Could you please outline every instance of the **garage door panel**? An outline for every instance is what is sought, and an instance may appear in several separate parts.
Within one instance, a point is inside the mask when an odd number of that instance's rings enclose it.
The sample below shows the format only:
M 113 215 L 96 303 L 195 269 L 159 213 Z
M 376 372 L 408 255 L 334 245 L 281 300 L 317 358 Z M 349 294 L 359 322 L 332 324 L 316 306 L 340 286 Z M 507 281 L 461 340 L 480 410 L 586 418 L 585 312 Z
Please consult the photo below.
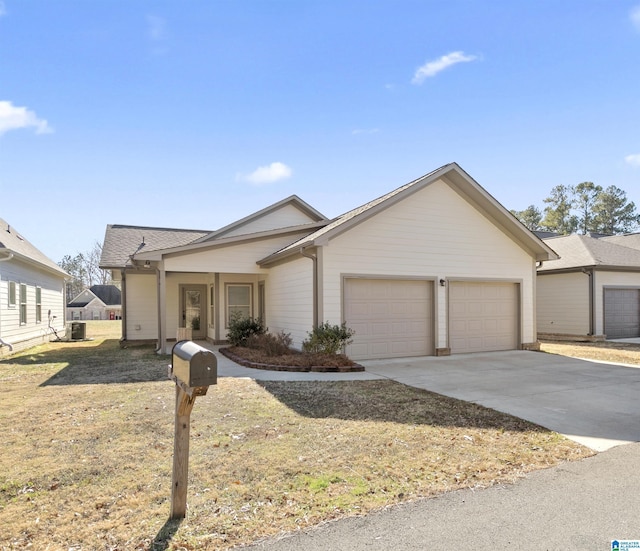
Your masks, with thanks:
M 634 288 L 630 289 L 610 288 L 604 288 L 604 331 L 608 339 L 625 338 L 631 338 L 640 337 L 640 289 Z
M 517 347 L 518 324 L 517 319 L 518 305 L 517 285 L 512 283 L 486 282 L 451 282 L 449 288 L 449 342 L 452 353 L 458 353 L 501 350 L 509 350 Z
M 410 280 L 394 280 L 347 278 L 345 282 L 345 321 L 355 332 L 354 341 L 347 349 L 347 354 L 354 359 L 364 359 L 424 355 L 431 354 L 433 350 L 432 320 L 433 316 L 433 283 L 428 281 Z

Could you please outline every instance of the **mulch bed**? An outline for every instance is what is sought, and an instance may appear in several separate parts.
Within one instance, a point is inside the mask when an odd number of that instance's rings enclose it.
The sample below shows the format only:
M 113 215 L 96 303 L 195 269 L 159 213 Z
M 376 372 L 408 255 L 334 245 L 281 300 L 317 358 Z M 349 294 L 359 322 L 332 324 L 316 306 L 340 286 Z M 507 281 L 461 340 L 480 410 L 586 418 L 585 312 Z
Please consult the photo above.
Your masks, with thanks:
M 240 347 L 225 347 L 219 349 L 219 352 L 231 360 L 245 367 L 265 370 L 295 372 L 363 372 L 365 368 L 343 355 L 311 355 L 292 352 L 288 355 L 272 357 L 266 357 L 258 351 L 252 349 Z

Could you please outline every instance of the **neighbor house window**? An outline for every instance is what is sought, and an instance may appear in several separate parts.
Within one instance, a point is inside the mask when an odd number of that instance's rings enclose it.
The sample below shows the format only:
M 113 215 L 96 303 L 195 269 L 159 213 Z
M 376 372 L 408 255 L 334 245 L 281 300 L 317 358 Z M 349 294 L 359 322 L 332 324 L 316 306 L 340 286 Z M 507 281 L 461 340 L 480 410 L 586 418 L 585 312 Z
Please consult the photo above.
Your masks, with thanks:
M 42 320 L 42 290 L 40 287 L 36 287 L 36 323 L 40 323 Z
M 16 305 L 16 283 L 14 282 L 9 282 L 8 297 L 8 306 L 11 307 L 15 307 Z
M 20 284 L 20 324 L 22 325 L 27 323 L 27 286 L 24 284 Z
M 243 317 L 251 317 L 252 304 L 251 306 L 252 284 L 228 284 L 226 288 L 227 310 L 227 327 L 230 319 L 235 315 L 240 315 Z

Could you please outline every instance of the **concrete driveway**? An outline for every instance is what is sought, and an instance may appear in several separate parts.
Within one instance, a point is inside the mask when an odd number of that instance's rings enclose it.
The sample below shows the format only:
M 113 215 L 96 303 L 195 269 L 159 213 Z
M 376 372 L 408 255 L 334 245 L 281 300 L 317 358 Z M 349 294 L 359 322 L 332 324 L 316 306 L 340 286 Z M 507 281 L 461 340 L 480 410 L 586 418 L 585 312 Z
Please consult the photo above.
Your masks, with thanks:
M 510 351 L 470 354 L 445 357 L 428 357 L 367 361 L 362 362 L 368 374 L 385 377 L 402 383 L 489 407 L 528 420 L 564 435 L 597 451 L 603 451 L 620 444 L 640 441 L 640 368 L 601 363 L 530 351 Z

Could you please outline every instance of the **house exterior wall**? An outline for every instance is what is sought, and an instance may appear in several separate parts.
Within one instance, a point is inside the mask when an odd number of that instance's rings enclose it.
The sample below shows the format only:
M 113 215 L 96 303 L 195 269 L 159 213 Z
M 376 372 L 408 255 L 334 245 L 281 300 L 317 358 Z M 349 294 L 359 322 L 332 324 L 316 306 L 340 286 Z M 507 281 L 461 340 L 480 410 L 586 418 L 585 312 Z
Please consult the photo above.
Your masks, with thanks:
M 558 334 L 584 336 L 589 334 L 590 329 L 589 295 L 590 291 L 589 276 L 581 272 L 573 272 L 569 273 L 547 274 L 542 273 L 537 276 L 537 328 L 540 333 Z M 596 334 L 600 334 L 596 328 Z
M 64 276 L 58 276 L 48 271 L 40 270 L 35 266 L 16 259 L 0 262 L 0 338 L 14 347 L 14 352 L 48 341 L 55 337 L 54 329 L 60 336 L 64 336 L 65 318 L 64 289 Z M 26 285 L 27 295 L 27 310 L 26 323 L 20 325 L 20 284 Z M 9 307 L 9 282 L 16 282 L 16 306 Z M 41 288 L 41 322 L 36 321 L 36 287 Z M 9 352 L 9 347 L 1 346 L 0 356 Z
M 207 273 L 211 272 L 228 273 L 266 273 L 267 270 L 259 267 L 256 262 L 310 232 L 302 232 L 298 234 L 292 234 L 216 248 L 187 252 L 182 254 L 170 255 L 165 258 L 164 263 L 166 272 L 198 272 Z
M 277 333 L 283 331 L 291 335 L 294 347 L 300 349 L 303 341 L 307 338 L 307 333 L 313 328 L 313 262 L 307 258 L 299 258 L 288 262 L 274 266 L 270 269 L 268 277 L 265 282 L 266 306 L 266 323 L 271 333 Z
M 126 332 L 127 340 L 152 340 L 158 338 L 158 299 L 156 277 L 155 270 L 148 273 L 144 272 L 127 273 L 126 278 Z
M 316 221 L 291 204 L 287 204 L 272 212 L 266 214 L 261 217 L 231 231 L 223 234 L 226 237 L 241 235 L 281 228 L 311 223 Z
M 337 237 L 322 249 L 323 289 L 323 318 L 333 323 L 342 322 L 342 280 L 344 275 L 381 276 L 389 278 L 464 279 L 511 281 L 520 283 L 520 339 L 523 344 L 536 341 L 534 297 L 534 260 L 530 255 L 482 214 L 442 181 L 437 181 Z M 436 348 L 448 348 L 447 288 L 436 284 L 435 314 Z
M 612 286 L 625 287 L 633 287 L 640 288 L 640 273 L 636 272 L 606 271 L 595 270 L 595 283 L 596 289 L 594 305 L 595 328 L 595 332 L 598 336 L 604 334 L 604 287 Z

